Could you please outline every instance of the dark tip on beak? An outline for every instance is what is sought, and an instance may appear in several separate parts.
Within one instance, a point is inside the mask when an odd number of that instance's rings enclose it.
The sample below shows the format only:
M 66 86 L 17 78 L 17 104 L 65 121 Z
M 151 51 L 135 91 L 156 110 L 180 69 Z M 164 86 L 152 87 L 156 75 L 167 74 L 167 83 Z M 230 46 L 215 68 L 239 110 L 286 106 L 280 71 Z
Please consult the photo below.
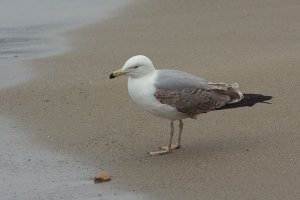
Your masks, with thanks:
M 114 74 L 112 72 L 109 77 L 111 79 L 115 78 L 117 76 L 112 75 Z

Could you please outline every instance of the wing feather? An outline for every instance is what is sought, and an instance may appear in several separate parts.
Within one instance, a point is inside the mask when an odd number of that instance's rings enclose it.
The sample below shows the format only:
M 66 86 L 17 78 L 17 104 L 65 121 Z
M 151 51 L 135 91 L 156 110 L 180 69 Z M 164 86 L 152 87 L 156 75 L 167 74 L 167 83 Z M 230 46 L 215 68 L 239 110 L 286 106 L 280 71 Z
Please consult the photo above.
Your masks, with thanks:
M 162 104 L 166 104 L 176 108 L 180 112 L 184 113 L 190 117 L 195 118 L 199 114 L 204 113 L 220 108 L 228 103 L 236 102 L 242 99 L 242 93 L 237 89 L 239 85 L 235 84 L 215 83 L 208 82 L 207 80 L 182 72 L 173 70 L 161 70 L 158 74 L 157 79 L 155 83 L 156 91 L 154 95 Z

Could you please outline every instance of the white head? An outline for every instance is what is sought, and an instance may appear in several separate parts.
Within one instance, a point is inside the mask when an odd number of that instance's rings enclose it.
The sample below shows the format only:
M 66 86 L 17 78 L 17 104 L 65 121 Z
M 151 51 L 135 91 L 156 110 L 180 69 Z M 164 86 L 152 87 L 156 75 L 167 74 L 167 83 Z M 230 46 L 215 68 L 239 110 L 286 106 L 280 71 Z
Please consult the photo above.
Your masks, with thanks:
M 136 55 L 138 56 L 134 56 L 127 60 L 124 65 L 120 70 L 114 71 L 114 72 L 110 74 L 110 79 L 114 78 L 121 75 L 125 75 L 125 74 L 131 77 L 132 78 L 140 78 L 144 76 L 148 75 L 154 72 L 155 70 L 151 60 L 147 57 L 142 55 Z

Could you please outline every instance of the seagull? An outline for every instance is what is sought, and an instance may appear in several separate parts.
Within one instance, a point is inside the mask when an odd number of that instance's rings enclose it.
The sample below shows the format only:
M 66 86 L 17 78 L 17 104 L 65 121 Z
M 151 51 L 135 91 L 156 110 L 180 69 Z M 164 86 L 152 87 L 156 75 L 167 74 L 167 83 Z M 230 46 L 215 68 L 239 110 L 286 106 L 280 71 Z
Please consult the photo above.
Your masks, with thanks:
M 170 138 L 167 146 L 163 146 L 157 151 L 148 152 L 151 155 L 161 155 L 169 153 L 173 150 L 177 149 L 181 147 L 181 138 L 183 127 L 183 119 L 190 118 L 196 119 L 197 115 L 218 109 L 219 109 L 228 104 L 237 103 L 243 99 L 243 95 L 238 89 L 238 84 L 214 83 L 199 77 L 177 70 L 169 70 L 165 69 L 161 70 L 156 70 L 151 60 L 147 57 L 143 55 L 138 55 L 132 57 L 125 62 L 124 66 L 120 69 L 111 73 L 109 77 L 111 79 L 123 75 L 128 75 L 128 92 L 133 101 L 141 107 L 155 116 L 166 119 L 170 121 Z M 174 132 L 174 121 L 179 120 L 179 132 L 177 142 L 176 144 L 172 144 Z

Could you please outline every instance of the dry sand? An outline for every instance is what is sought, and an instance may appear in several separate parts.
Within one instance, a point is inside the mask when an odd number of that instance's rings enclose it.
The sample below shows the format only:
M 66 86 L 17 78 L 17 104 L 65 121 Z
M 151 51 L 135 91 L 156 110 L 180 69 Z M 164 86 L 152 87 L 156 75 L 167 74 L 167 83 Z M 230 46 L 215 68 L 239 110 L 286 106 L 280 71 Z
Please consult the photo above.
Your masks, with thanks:
M 73 50 L 61 55 L 28 62 L 28 67 L 33 67 L 37 75 L 34 80 L 18 86 L 0 90 L 0 112 L 10 120 L 9 127 L 19 133 L 14 136 L 24 138 L 24 143 L 33 148 L 9 152 L 9 147 L 22 148 L 23 142 L 17 142 L 13 139 L 1 141 L 1 150 L 6 162 L 1 165 L 2 176 L 5 177 L 1 193 L 12 199 L 24 197 L 30 198 L 69 199 L 77 198 L 86 199 L 147 199 L 256 199 L 299 199 L 300 177 L 299 98 L 300 56 L 300 2 L 295 0 L 283 1 L 278 0 L 268 1 L 206 1 L 154 0 L 132 5 L 119 15 L 99 24 L 90 25 L 66 34 L 70 39 Z M 168 141 L 168 122 L 154 117 L 140 109 L 130 100 L 127 91 L 127 78 L 109 80 L 108 76 L 111 71 L 120 68 L 126 59 L 137 54 L 143 54 L 149 56 L 158 68 L 167 68 L 178 69 L 195 74 L 212 81 L 238 82 L 242 91 L 246 93 L 260 93 L 273 96 L 272 104 L 258 104 L 253 107 L 219 111 L 199 116 L 197 120 L 185 120 L 182 148 L 166 156 L 150 157 L 145 154 Z M 112 175 L 112 181 L 104 184 L 94 184 L 91 178 L 102 170 L 108 170 Z M 34 160 L 42 155 L 43 160 Z M 24 189 L 17 188 L 22 184 Z

